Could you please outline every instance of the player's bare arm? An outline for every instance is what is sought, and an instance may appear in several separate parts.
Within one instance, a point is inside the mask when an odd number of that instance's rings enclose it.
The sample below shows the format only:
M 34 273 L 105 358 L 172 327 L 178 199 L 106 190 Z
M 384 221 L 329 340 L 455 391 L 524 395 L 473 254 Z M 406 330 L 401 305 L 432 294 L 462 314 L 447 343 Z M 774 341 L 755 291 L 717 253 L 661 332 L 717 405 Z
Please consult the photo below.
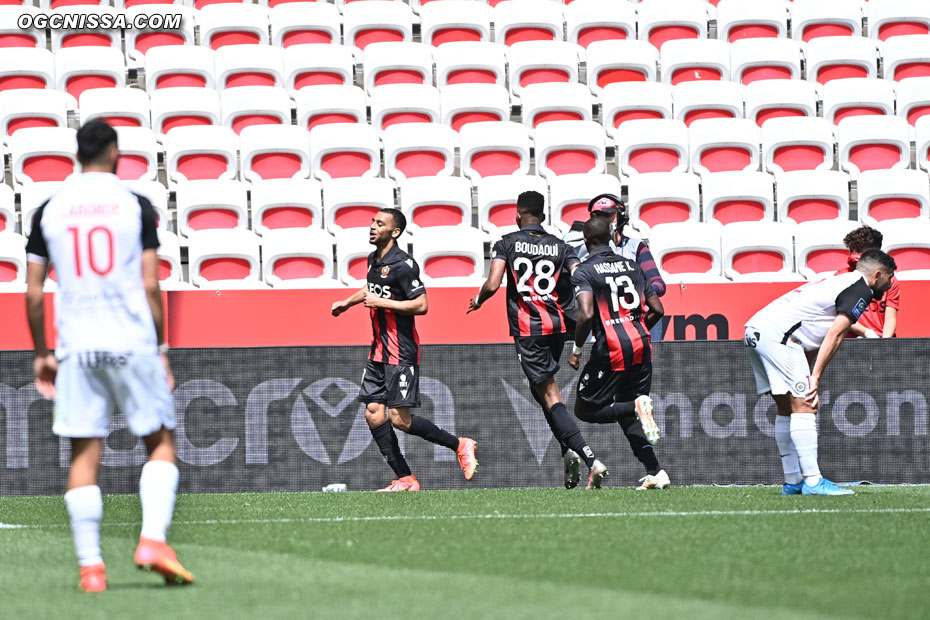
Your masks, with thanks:
M 881 337 L 884 338 L 889 338 L 893 337 L 896 331 L 897 323 L 898 308 L 891 307 L 887 307 L 885 313 L 885 321 Z
M 810 378 L 810 388 L 805 397 L 812 407 L 816 409 L 819 403 L 818 388 L 819 381 L 829 363 L 835 355 L 843 341 L 846 333 L 854 322 L 850 316 L 841 313 L 837 315 L 820 348 Z
M 478 309 L 490 298 L 498 291 L 502 283 L 506 267 L 506 261 L 502 259 L 496 259 L 492 261 L 488 277 L 481 287 L 477 295 L 469 300 L 469 305 L 466 314 Z
M 576 298 L 579 307 L 574 340 L 574 346 L 573 351 L 569 358 L 568 363 L 573 369 L 578 370 L 580 363 L 580 355 L 574 352 L 580 350 L 590 334 L 594 316 L 594 312 L 593 293 L 585 291 L 578 294 Z
M 396 314 L 417 316 L 424 315 L 428 312 L 428 302 L 426 292 L 416 298 L 411 300 L 395 300 L 382 297 L 374 293 L 368 292 L 363 300 L 367 308 L 381 308 L 392 311 Z
M 650 294 L 648 294 L 645 300 L 647 311 L 645 318 L 646 327 L 651 330 L 661 319 L 664 315 L 664 307 L 660 300 L 659 295 L 655 293 L 654 289 L 650 289 Z
M 44 293 L 43 288 L 48 269 L 47 263 L 30 261 L 27 264 L 27 277 L 26 308 L 28 322 L 34 345 L 35 352 L 34 369 L 37 390 L 46 398 L 55 398 L 55 382 L 58 364 L 54 356 L 48 349 L 45 330 Z
M 347 299 L 336 302 L 332 304 L 331 312 L 334 317 L 337 317 L 350 308 L 364 301 L 368 292 L 367 286 L 362 288 Z
M 164 330 L 164 311 L 158 276 L 159 263 L 156 249 L 147 249 L 142 252 L 141 258 L 143 283 L 147 301 L 151 311 L 156 332 L 156 337 L 162 362 L 165 369 L 169 389 L 173 390 L 175 386 L 175 380 L 165 350 L 166 346 Z

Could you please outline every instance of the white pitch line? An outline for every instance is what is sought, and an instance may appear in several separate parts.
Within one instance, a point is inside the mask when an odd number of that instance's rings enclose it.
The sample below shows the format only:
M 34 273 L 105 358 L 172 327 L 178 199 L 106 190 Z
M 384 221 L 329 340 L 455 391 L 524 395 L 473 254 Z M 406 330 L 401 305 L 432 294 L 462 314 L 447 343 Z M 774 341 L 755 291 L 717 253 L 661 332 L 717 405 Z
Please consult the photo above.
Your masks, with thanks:
M 677 511 L 578 513 L 506 514 L 445 515 L 395 515 L 373 516 L 319 517 L 267 519 L 222 519 L 175 521 L 174 525 L 246 525 L 365 522 L 420 521 L 462 520 L 557 519 L 582 519 L 656 517 L 756 516 L 827 514 L 895 514 L 930 513 L 930 507 L 914 508 L 850 509 L 820 509 L 816 508 L 804 509 L 726 511 L 722 510 L 706 511 Z M 68 527 L 64 524 L 27 525 L 0 524 L 0 528 L 17 529 L 42 529 Z M 116 527 L 139 526 L 140 522 L 104 522 L 102 527 Z
M 0 529 L 20 529 L 30 527 L 30 526 L 18 524 L 14 524 L 0 523 Z

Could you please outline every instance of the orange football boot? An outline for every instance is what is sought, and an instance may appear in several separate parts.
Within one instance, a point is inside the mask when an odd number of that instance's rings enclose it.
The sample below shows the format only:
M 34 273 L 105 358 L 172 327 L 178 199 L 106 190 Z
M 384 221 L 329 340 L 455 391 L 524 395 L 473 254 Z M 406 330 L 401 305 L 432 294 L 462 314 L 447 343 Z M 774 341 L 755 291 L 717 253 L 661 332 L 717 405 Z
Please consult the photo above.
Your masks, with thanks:
M 464 437 L 459 439 L 459 445 L 456 452 L 460 466 L 463 471 L 466 480 L 471 480 L 476 470 L 478 463 L 476 456 L 476 451 L 477 445 L 475 441 L 469 438 Z
M 138 568 L 142 570 L 158 572 L 164 577 L 167 584 L 185 585 L 194 581 L 194 575 L 188 571 L 178 562 L 175 551 L 166 543 L 146 538 L 140 536 L 140 542 L 135 552 L 134 560 Z
M 378 490 L 378 492 L 389 492 L 412 491 L 420 491 L 420 485 L 416 478 L 412 475 L 409 475 L 393 481 L 389 486 Z
M 105 565 L 102 563 L 80 567 L 80 589 L 86 592 L 104 592 L 107 588 L 107 580 L 105 570 Z

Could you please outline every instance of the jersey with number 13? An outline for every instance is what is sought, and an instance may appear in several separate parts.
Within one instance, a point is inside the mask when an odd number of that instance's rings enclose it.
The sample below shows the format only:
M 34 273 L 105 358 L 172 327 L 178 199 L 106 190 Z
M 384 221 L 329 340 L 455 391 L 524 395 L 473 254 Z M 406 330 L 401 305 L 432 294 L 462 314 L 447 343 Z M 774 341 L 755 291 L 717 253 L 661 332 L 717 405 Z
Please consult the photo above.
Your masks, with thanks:
M 539 225 L 530 225 L 506 235 L 494 245 L 491 255 L 492 260 L 505 260 L 507 267 L 507 305 L 510 334 L 514 336 L 541 336 L 564 333 L 569 330 L 563 306 L 570 302 L 570 294 L 566 294 L 568 287 L 559 285 L 564 277 L 566 285 L 569 275 L 566 271 L 579 262 L 572 248 L 553 235 L 549 234 Z

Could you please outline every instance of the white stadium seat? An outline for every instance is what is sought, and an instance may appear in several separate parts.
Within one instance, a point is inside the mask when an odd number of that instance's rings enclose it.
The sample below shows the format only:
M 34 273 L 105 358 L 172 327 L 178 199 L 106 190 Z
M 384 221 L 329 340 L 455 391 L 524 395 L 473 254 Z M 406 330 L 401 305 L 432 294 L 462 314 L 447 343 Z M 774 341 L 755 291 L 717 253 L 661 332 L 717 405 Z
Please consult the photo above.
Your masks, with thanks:
M 511 116 L 511 107 L 509 94 L 506 87 L 493 84 L 450 84 L 440 88 L 440 110 L 442 123 L 458 131 L 465 125 L 472 122 L 509 121 Z
M 354 60 L 352 47 L 337 45 L 306 44 L 308 45 L 297 45 L 286 48 L 283 55 L 285 81 L 284 86 L 293 92 L 299 92 L 302 88 L 325 85 L 337 85 L 352 86 L 354 82 Z
M 616 157 L 618 166 L 622 174 L 630 177 L 645 173 L 668 172 L 688 172 L 690 164 L 690 151 L 688 143 L 688 129 L 682 121 L 671 119 L 645 119 L 628 121 L 619 127 L 616 133 Z
M 170 184 L 199 179 L 221 179 L 232 180 L 238 177 L 238 163 L 237 154 L 239 142 L 235 133 L 230 128 L 219 126 L 187 126 L 176 128 L 166 135 L 164 141 L 166 155 L 165 166 L 168 178 Z
M 377 132 L 369 124 L 353 123 L 332 123 L 316 126 L 310 134 L 311 168 L 314 176 L 323 181 L 335 178 L 350 177 L 376 177 L 380 175 L 381 161 L 381 143 Z
M 155 133 L 147 127 L 122 126 L 115 128 L 118 136 L 119 156 L 116 173 L 121 180 L 132 180 L 155 181 L 158 176 L 158 160 L 163 148 L 158 142 Z
M 744 39 L 730 44 L 730 76 L 734 81 L 746 85 L 759 81 L 768 80 L 800 79 L 802 74 L 800 44 L 790 39 L 781 38 L 777 39 Z
M 564 19 L 561 3 L 537 2 L 533 0 L 510 0 L 495 5 L 494 16 L 495 43 L 511 46 L 518 43 L 536 41 L 564 41 Z
M 779 174 L 776 178 L 777 214 L 777 221 L 791 221 L 799 224 L 811 221 L 824 220 L 849 220 L 849 176 L 845 173 L 832 170 L 801 170 Z
M 817 88 L 813 83 L 799 79 L 775 79 L 773 80 L 759 80 L 744 86 L 745 108 L 745 118 L 753 120 L 761 127 L 770 119 L 782 117 L 817 116 L 817 106 L 819 99 Z
M 310 143 L 310 134 L 305 128 L 289 125 L 266 125 L 246 127 L 240 134 L 240 161 L 241 177 L 243 181 L 253 182 L 274 179 L 306 179 L 310 177 L 311 166 Z
M 599 173 L 605 171 L 606 159 L 606 142 L 604 128 L 594 121 L 566 120 L 543 123 L 535 129 L 535 152 L 537 173 L 549 179 L 563 174 Z
M 815 38 L 822 37 L 844 36 L 860 37 L 862 33 L 862 12 L 860 0 L 793 0 L 790 5 L 792 28 L 792 39 L 805 42 Z
M 335 6 L 324 2 L 286 2 L 275 5 L 270 12 L 271 34 L 271 45 L 286 48 L 296 45 L 319 44 L 341 44 L 341 21 L 339 13 Z
M 378 130 L 382 131 L 395 124 L 425 122 L 436 123 L 440 122 L 439 90 L 429 85 L 405 84 L 392 84 L 379 87 L 372 92 L 369 99 L 371 111 L 371 125 Z
M 566 232 L 575 221 L 586 221 L 589 216 L 587 206 L 592 197 L 609 192 L 619 197 L 622 192 L 622 186 L 620 181 L 615 175 L 592 173 L 590 174 L 569 174 L 557 176 L 552 178 L 549 185 L 549 203 L 551 215 L 550 224 L 559 228 L 562 232 Z
M 434 49 L 434 56 L 436 67 L 436 84 L 440 89 L 449 84 L 495 84 L 499 86 L 506 86 L 506 68 L 507 64 L 505 48 L 494 43 L 482 42 L 451 42 Z
M 20 130 L 10 137 L 9 142 L 13 186 L 17 191 L 24 185 L 34 183 L 56 181 L 62 181 L 69 175 L 78 170 L 76 133 L 74 129 L 59 127 L 34 127 Z
M 727 81 L 693 81 L 680 83 L 672 87 L 674 118 L 683 122 L 688 127 L 693 121 L 710 118 L 743 118 L 743 110 L 744 106 L 742 89 L 739 84 Z
M 361 53 L 370 43 L 394 41 L 411 41 L 413 33 L 413 14 L 409 6 L 402 2 L 387 2 L 363 1 L 346 4 L 343 13 L 343 38 L 345 45 L 353 46 Z
M 730 47 L 726 42 L 713 39 L 681 39 L 670 41 L 663 47 L 660 60 L 662 69 L 662 82 L 673 85 L 683 82 L 702 80 L 730 80 Z
M 373 215 L 383 208 L 393 207 L 395 203 L 394 190 L 394 183 L 388 179 L 374 178 L 342 178 L 324 181 L 323 194 L 325 226 L 328 231 L 337 235 L 340 231 L 356 228 L 368 228 L 371 224 Z
M 407 218 L 408 229 L 415 237 L 418 231 L 438 226 L 459 226 L 470 227 L 472 216 L 472 191 L 470 181 L 460 177 L 419 177 L 402 181 L 399 186 L 400 208 Z
M 318 85 L 304 88 L 296 92 L 297 125 L 312 130 L 317 126 L 327 124 L 356 123 L 367 124 L 367 101 L 364 89 L 351 85 Z
M 133 192 L 148 199 L 152 205 L 156 218 L 156 225 L 159 232 L 168 230 L 170 224 L 172 219 L 168 207 L 168 189 L 158 181 L 134 180 L 128 181 L 123 181 L 124 185 Z
M 910 149 L 909 126 L 903 118 L 895 116 L 855 116 L 842 120 L 837 127 L 838 155 L 841 168 L 848 171 L 854 180 L 861 172 L 878 169 L 905 169 L 909 167 L 910 159 Z
M 844 237 L 859 225 L 849 220 L 817 220 L 800 223 L 795 230 L 795 251 L 797 272 L 811 280 L 827 277 L 848 266 L 847 259 L 850 251 L 843 244 Z
M 835 125 L 844 119 L 852 116 L 865 115 L 892 115 L 895 111 L 895 91 L 892 83 L 874 78 L 848 78 L 830 81 L 822 87 L 823 99 L 823 118 Z
M 672 90 L 669 85 L 656 82 L 624 82 L 611 84 L 600 90 L 599 100 L 601 121 L 611 138 L 616 140 L 621 125 L 627 121 L 649 119 L 673 119 L 672 98 Z
M 834 166 L 835 139 L 833 126 L 824 118 L 814 117 L 785 117 L 771 119 L 761 127 L 762 143 L 762 153 L 764 168 L 773 173 L 791 172 L 797 170 L 832 170 Z
M 516 97 L 520 96 L 523 88 L 533 84 L 548 83 L 574 83 L 578 81 L 578 48 L 573 44 L 562 41 L 533 41 L 510 47 L 507 51 L 509 69 L 510 91 Z
M 578 83 L 540 83 L 525 87 L 522 92 L 521 100 L 522 116 L 523 122 L 532 137 L 535 132 L 535 128 L 542 123 L 554 121 L 575 120 L 591 121 L 594 100 L 586 85 Z
M 68 127 L 68 97 L 63 93 L 49 89 L 13 89 L 0 92 L 0 142 L 6 143 L 11 135 L 19 130 L 32 127 Z
M 290 125 L 291 117 L 291 100 L 285 89 L 272 86 L 243 86 L 225 90 L 220 93 L 222 124 L 229 127 L 239 136 L 246 127 L 258 125 Z
M 634 40 L 614 40 L 590 43 L 586 51 L 586 83 L 596 96 L 609 84 L 633 82 L 653 82 L 657 79 L 659 55 L 655 47 L 646 42 Z
M 485 122 L 471 123 L 462 127 L 460 131 L 460 166 L 463 174 L 475 183 L 480 179 L 500 175 L 524 175 L 529 172 L 530 156 L 530 140 L 526 129 L 522 124 L 506 121 L 501 122 Z
M 261 244 L 262 266 L 262 279 L 273 288 L 341 288 L 340 284 L 334 277 L 334 239 L 328 232 L 319 229 L 302 228 L 298 229 L 281 229 L 269 231 L 263 236 Z
M 476 228 L 455 227 L 433 227 L 418 234 L 413 246 L 413 257 L 419 265 L 422 280 L 427 287 L 434 286 L 465 287 L 478 286 L 484 282 L 484 234 Z
M 930 172 L 930 117 L 922 117 L 917 120 L 915 129 L 916 137 L 916 159 L 918 167 L 926 172 Z
M 409 42 L 387 42 L 385 43 L 373 43 L 367 50 L 363 67 L 365 90 L 370 93 L 377 87 L 392 84 L 421 84 L 431 86 L 433 82 L 433 65 L 432 48 L 426 44 Z
M 163 88 L 186 87 L 196 87 L 212 89 L 215 87 L 214 72 L 214 51 L 204 47 L 186 46 L 163 46 L 150 49 L 145 56 L 146 91 L 150 93 Z
M 455 150 L 458 144 L 458 134 L 449 127 L 438 123 L 412 123 L 391 126 L 383 132 L 384 160 L 386 174 L 399 182 L 406 179 L 428 176 L 452 176 L 455 170 Z
M 868 26 L 868 37 L 888 43 L 889 39 L 905 36 L 930 34 L 930 5 L 920 0 L 877 0 L 864 3 Z
M 215 75 L 217 89 L 226 89 L 251 86 L 285 87 L 284 68 L 284 54 L 280 48 L 266 45 L 226 45 L 215 51 Z
M 705 175 L 702 180 L 703 222 L 717 221 L 726 226 L 735 222 L 754 221 L 773 221 L 775 212 L 774 187 L 774 179 L 771 174 L 760 172 L 722 172 Z
M 910 219 L 927 219 L 930 214 L 930 184 L 924 172 L 912 170 L 872 170 L 861 174 L 858 179 L 858 215 L 860 221 L 874 226 L 887 220 Z
M 880 229 L 883 234 L 883 250 L 890 254 L 897 264 L 896 277 L 901 280 L 930 280 L 930 223 L 926 220 L 907 220 L 882 222 Z
M 930 115 L 930 77 L 917 77 L 897 82 L 894 86 L 896 97 L 896 112 L 898 116 L 905 118 L 912 127 L 916 127 L 918 120 L 924 116 Z
M 194 125 L 222 125 L 220 97 L 219 93 L 211 88 L 183 87 L 177 88 L 165 88 L 154 91 L 150 94 L 151 110 L 151 122 L 153 130 L 162 137 L 170 131 L 179 127 Z
M 698 0 L 646 0 L 637 6 L 638 22 L 638 36 L 640 40 L 649 42 L 662 52 L 666 42 L 685 39 L 707 39 L 708 17 L 705 2 Z
M 487 42 L 491 40 L 490 13 L 488 6 L 483 2 L 452 0 L 446 0 L 442 2 L 428 2 L 419 9 L 421 38 L 424 43 L 436 47 L 455 42 L 468 41 L 483 41 Z
M 9 48 L 0 48 L 0 92 L 18 89 L 51 89 L 56 88 L 55 75 L 55 56 L 45 48 L 29 48 L 11 47 Z
M 102 47 L 112 47 L 120 51 L 122 50 L 122 37 L 119 29 L 89 28 L 64 28 L 50 29 L 51 37 L 51 50 L 56 53 L 62 49 L 87 46 Z M 79 16 L 94 16 L 99 20 L 105 16 L 112 20 L 117 12 L 111 7 L 107 6 L 87 4 L 83 5 L 69 5 L 56 9 L 56 13 Z
M 268 231 L 292 228 L 322 228 L 323 223 L 322 187 L 319 181 L 312 179 L 273 179 L 253 183 L 251 191 L 251 205 L 252 227 L 256 234 L 263 235 Z
M 249 231 L 239 230 L 209 230 L 198 232 L 192 236 L 188 244 L 189 266 L 191 283 L 200 288 L 214 290 L 268 288 L 261 280 L 260 254 L 258 238 Z
M 658 224 L 687 221 L 698 222 L 700 218 L 699 182 L 697 177 L 691 174 L 670 172 L 666 173 L 642 174 L 630 179 L 628 204 L 632 226 L 646 237 L 650 237 L 650 228 Z
M 85 90 L 96 88 L 123 87 L 126 83 L 126 68 L 122 52 L 114 47 L 90 47 L 63 48 L 55 53 L 55 73 L 57 90 L 64 91 L 73 97 L 76 105 L 81 95 Z
M 132 87 L 122 87 L 120 88 L 97 88 L 85 91 L 80 96 L 79 103 L 81 120 L 82 124 L 95 119 L 103 120 L 112 126 L 150 127 L 150 110 L 149 97 L 144 90 Z
M 237 181 L 223 180 L 203 180 L 189 182 L 179 186 L 176 192 L 177 200 L 177 229 L 180 236 L 188 238 L 207 230 L 249 230 L 247 186 Z
M 232 45 L 267 45 L 269 41 L 269 32 L 270 22 L 267 8 L 259 4 L 233 3 L 211 4 L 201 8 L 198 17 L 200 45 L 215 50 Z
M 126 55 L 132 66 L 141 67 L 145 65 L 145 56 L 151 48 L 166 46 L 193 46 L 195 42 L 195 35 L 196 15 L 192 8 L 175 4 L 170 5 L 156 4 L 143 4 L 134 6 L 126 10 L 127 19 L 133 22 L 141 15 L 146 15 L 152 24 L 152 16 L 165 17 L 169 15 L 182 14 L 180 28 L 170 28 L 165 27 L 140 29 L 128 28 L 124 31 L 125 37 Z
M 722 276 L 721 228 L 718 222 L 703 223 L 692 221 L 658 224 L 651 230 L 650 249 L 666 283 L 720 283 L 728 281 Z
M 875 42 L 861 37 L 819 37 L 808 41 L 806 52 L 806 80 L 826 85 L 830 80 L 856 77 L 877 77 L 877 54 Z
M 608 40 L 632 40 L 636 38 L 636 26 L 637 20 L 636 11 L 632 4 L 625 2 L 617 2 L 613 0 L 575 0 L 565 5 L 564 13 L 566 24 L 566 40 L 586 49 L 593 42 Z
M 740 222 L 724 227 L 721 236 L 721 242 L 725 275 L 735 281 L 756 282 L 803 281 L 804 277 L 794 271 L 794 263 L 793 238 L 795 226 L 789 223 L 773 222 Z
M 761 137 L 759 127 L 750 119 L 735 119 L 720 118 L 695 121 L 688 129 L 691 166 L 692 171 L 701 174 L 734 170 L 758 170 L 760 166 L 759 146 Z
M 788 33 L 787 16 L 787 8 L 783 0 L 721 0 L 717 5 L 717 38 L 731 43 L 742 40 L 760 38 L 786 38 Z
M 477 184 L 478 220 L 479 227 L 490 234 L 493 239 L 498 239 L 505 234 L 517 230 L 516 221 L 516 202 L 519 195 L 526 191 L 535 191 L 546 197 L 548 190 L 548 186 L 545 180 L 535 175 L 514 175 L 512 176 L 493 176 L 482 179 Z M 543 209 L 547 217 L 549 211 L 547 202 Z
M 912 79 L 930 76 L 930 35 L 926 34 L 918 35 L 896 36 L 885 41 L 883 48 L 883 74 L 885 80 L 892 80 L 898 83 Z

